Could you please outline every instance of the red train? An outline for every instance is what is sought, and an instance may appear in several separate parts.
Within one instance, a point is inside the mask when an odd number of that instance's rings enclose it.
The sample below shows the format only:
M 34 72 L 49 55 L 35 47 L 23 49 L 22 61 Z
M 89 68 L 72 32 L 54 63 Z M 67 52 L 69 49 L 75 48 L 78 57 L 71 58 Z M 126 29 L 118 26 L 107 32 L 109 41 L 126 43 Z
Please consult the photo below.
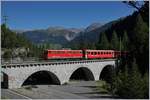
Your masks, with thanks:
M 111 50 L 45 50 L 44 53 L 44 58 L 47 59 L 59 59 L 74 58 L 79 58 L 83 59 L 81 58 L 89 59 L 93 59 L 98 58 L 96 59 L 107 58 L 116 58 L 122 55 L 123 55 L 125 56 L 127 52 L 123 52 Z

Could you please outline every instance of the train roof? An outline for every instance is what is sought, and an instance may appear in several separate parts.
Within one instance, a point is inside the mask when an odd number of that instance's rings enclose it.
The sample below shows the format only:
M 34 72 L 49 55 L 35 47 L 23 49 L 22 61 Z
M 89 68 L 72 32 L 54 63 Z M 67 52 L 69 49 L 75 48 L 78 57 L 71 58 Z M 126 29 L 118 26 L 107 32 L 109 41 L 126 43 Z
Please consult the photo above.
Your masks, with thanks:
M 96 50 L 86 49 L 86 51 L 102 51 L 100 52 L 105 51 L 106 53 L 106 51 L 110 52 L 114 52 L 114 50 Z
M 45 51 L 83 51 L 81 50 L 62 50 L 64 49 L 60 50 L 56 50 L 52 49 L 48 49 Z

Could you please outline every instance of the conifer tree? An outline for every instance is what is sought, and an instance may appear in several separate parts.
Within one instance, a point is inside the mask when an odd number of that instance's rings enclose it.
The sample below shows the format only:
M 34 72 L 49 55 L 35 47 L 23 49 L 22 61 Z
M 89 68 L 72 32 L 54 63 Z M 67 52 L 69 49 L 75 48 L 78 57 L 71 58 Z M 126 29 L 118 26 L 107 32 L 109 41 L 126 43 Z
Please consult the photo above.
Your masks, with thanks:
M 134 54 L 134 56 L 135 56 L 139 66 L 140 66 L 141 73 L 142 71 L 144 74 L 144 71 L 148 70 L 149 56 L 148 57 L 149 51 L 149 47 L 148 49 L 149 45 L 149 30 L 147 25 L 143 20 L 140 14 L 139 14 L 136 19 L 135 27 L 134 27 L 133 31 L 134 35 L 135 33 L 133 41 L 134 47 L 133 45 L 132 50 Z M 145 67 L 142 67 L 143 66 Z
M 99 49 L 103 49 L 104 50 L 109 49 L 109 43 L 105 33 L 101 33 L 99 42 L 97 48 Z
M 116 80 L 116 92 L 114 92 L 122 98 L 137 99 L 145 98 L 145 94 L 147 93 L 146 90 L 147 89 L 142 86 L 148 87 L 146 85 L 142 85 L 146 82 L 143 83 L 143 80 L 140 73 L 138 69 L 138 67 L 134 59 L 132 66 L 131 64 L 131 67 L 129 71 L 129 66 L 126 66 L 123 72 L 119 72 L 119 73 Z
M 142 82 L 142 78 L 140 73 L 138 69 L 138 65 L 136 63 L 135 59 L 134 59 L 131 70 L 129 77 L 130 84 L 129 88 L 131 93 L 129 96 L 131 98 L 143 98 L 143 94 L 144 96 L 143 91 L 142 88 L 143 90 Z
M 142 86 L 143 84 L 144 97 L 145 98 L 149 98 L 149 76 L 148 72 L 146 72 L 143 77 L 143 82 Z
M 128 49 L 129 41 L 128 36 L 126 30 L 123 35 L 122 44 L 122 49 L 123 51 L 127 51 Z
M 119 50 L 119 41 L 117 35 L 117 34 L 114 30 L 112 34 L 111 43 L 110 42 L 111 46 L 111 49 L 118 50 Z
M 143 46 L 146 45 L 144 44 L 148 42 L 148 34 L 149 32 L 148 27 L 144 21 L 143 20 L 140 14 L 139 14 L 136 19 L 135 28 L 134 26 L 133 32 L 135 35 L 134 39 L 136 48 L 137 50 L 138 48 L 139 52 L 142 52 Z

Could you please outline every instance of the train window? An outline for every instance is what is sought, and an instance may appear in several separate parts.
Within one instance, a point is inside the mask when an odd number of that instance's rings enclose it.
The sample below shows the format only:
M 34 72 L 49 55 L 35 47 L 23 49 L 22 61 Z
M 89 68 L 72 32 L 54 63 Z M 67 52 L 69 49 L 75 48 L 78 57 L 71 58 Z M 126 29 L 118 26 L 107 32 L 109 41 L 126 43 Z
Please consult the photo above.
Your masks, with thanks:
M 98 52 L 94 52 L 94 55 L 98 54 L 96 53 Z
M 91 52 L 91 55 L 93 55 L 93 52 Z
M 98 56 L 100 53 L 101 52 L 98 52 Z
M 51 52 L 52 51 L 48 51 L 49 55 Z
M 103 54 L 103 52 L 100 53 Z
M 59 50 L 59 54 L 62 54 L 61 50 L 60 52 Z
M 61 54 L 63 54 L 63 52 L 61 51 L 58 52 Z

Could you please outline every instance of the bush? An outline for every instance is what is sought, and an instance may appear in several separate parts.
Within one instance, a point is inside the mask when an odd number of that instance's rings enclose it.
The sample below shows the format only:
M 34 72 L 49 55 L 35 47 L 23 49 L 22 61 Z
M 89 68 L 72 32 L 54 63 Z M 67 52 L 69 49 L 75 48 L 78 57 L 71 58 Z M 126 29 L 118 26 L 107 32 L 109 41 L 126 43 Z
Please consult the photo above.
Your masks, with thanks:
M 97 90 L 101 93 L 109 93 L 110 88 L 110 84 L 104 81 L 100 80 L 98 81 L 97 82 L 97 86 L 96 90 Z
M 149 88 L 148 75 L 146 74 L 142 77 L 141 73 L 139 72 L 137 64 L 134 62 L 136 61 L 134 61 L 130 70 L 129 71 L 128 66 L 126 66 L 124 71 L 118 73 L 118 76 L 116 78 L 116 82 L 115 80 L 113 84 L 115 88 L 115 92 L 114 92 L 115 94 L 120 96 L 122 98 L 136 99 L 140 99 L 147 98 L 149 97 L 148 93 Z

